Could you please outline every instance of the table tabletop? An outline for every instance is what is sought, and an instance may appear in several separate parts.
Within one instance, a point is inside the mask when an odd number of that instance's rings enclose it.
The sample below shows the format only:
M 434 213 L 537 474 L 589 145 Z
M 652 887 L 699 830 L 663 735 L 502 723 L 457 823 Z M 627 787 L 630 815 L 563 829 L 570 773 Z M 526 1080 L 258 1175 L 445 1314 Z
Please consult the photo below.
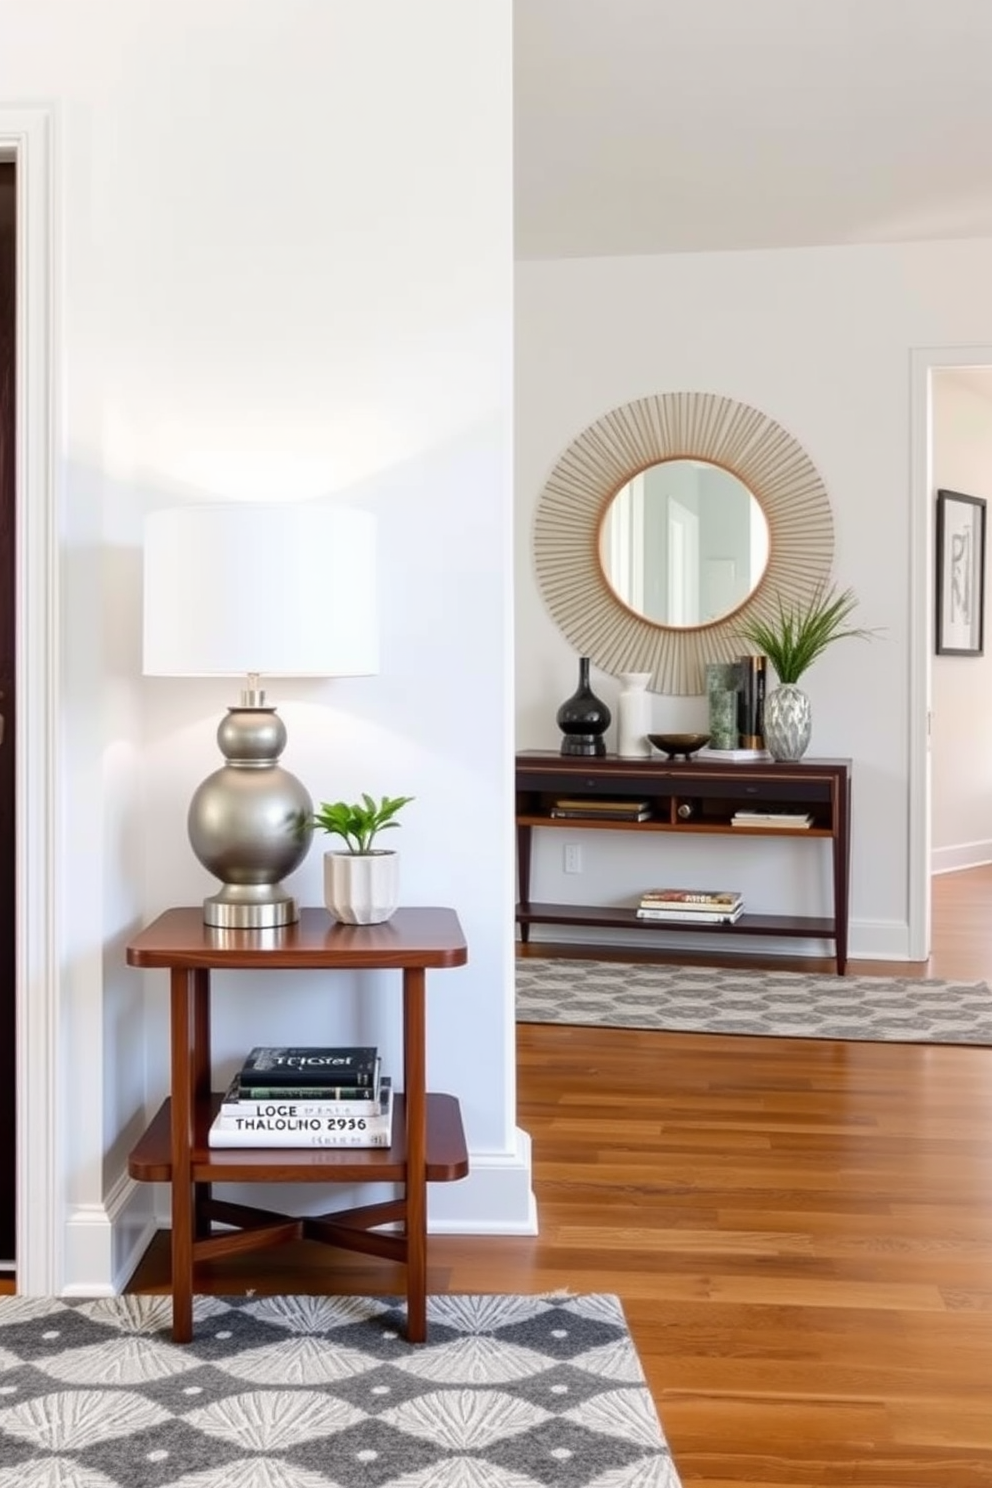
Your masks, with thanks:
M 325 908 L 303 907 L 298 922 L 272 929 L 227 929 L 204 924 L 202 906 L 169 909 L 137 934 L 126 947 L 127 964 L 141 968 L 338 969 L 374 969 L 452 967 L 467 963 L 467 945 L 456 911 L 440 907 L 401 907 L 382 924 L 358 926 L 339 923 Z

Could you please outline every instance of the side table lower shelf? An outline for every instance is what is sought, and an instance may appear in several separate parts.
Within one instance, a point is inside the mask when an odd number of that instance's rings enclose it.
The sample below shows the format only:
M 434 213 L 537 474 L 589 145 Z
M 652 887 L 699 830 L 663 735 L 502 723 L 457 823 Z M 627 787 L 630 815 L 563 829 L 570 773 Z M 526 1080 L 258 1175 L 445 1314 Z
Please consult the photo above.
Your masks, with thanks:
M 196 1105 L 190 1161 L 193 1233 L 183 1251 L 187 1259 L 172 1277 L 173 1295 L 192 1305 L 196 1261 L 212 1260 L 302 1238 L 406 1264 L 408 1316 L 422 1313 L 425 1293 L 426 1233 L 412 1232 L 407 1223 L 406 1113 L 403 1095 L 394 1096 L 394 1139 L 390 1148 L 209 1148 L 206 1133 L 223 1097 L 218 1092 Z M 215 1199 L 211 1187 L 215 1183 L 357 1183 L 380 1182 L 404 1184 L 404 1196 L 360 1207 L 301 1217 Z M 445 1182 L 459 1180 L 469 1173 L 469 1157 L 458 1100 L 449 1094 L 426 1094 L 426 1182 Z M 130 1177 L 145 1182 L 172 1182 L 171 1099 L 166 1099 L 128 1157 Z M 397 1230 L 382 1231 L 383 1225 L 399 1225 Z M 215 1224 L 233 1227 L 214 1231 Z
M 195 1182 L 404 1182 L 406 1177 L 405 1124 L 405 1102 L 402 1093 L 394 1097 L 394 1139 L 390 1148 L 208 1148 L 205 1134 L 222 1101 L 221 1093 L 215 1093 L 195 1113 L 196 1136 L 191 1154 L 192 1177 Z M 426 1097 L 427 1131 L 427 1182 L 454 1181 L 468 1175 L 468 1152 L 458 1100 L 452 1095 L 428 1093 Z M 129 1155 L 128 1172 L 134 1180 L 150 1182 L 170 1182 L 172 1177 L 171 1144 L 171 1099 L 167 1098 Z

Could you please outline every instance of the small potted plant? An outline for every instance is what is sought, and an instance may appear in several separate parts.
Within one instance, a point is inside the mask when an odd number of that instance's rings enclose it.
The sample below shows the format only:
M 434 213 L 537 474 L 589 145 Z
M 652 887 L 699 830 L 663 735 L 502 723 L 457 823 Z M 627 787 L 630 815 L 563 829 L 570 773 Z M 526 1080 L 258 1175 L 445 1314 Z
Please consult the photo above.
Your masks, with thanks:
M 835 641 L 848 637 L 867 639 L 877 632 L 852 626 L 847 623 L 859 600 L 851 588 L 840 591 L 820 585 L 808 601 L 788 606 L 778 597 L 776 614 L 769 619 L 758 615 L 745 620 L 739 627 L 740 636 L 768 658 L 776 673 L 780 685 L 768 693 L 765 700 L 763 726 L 765 745 L 776 760 L 800 759 L 808 747 L 812 724 L 810 703 L 806 693 L 796 685 L 813 662 Z
M 397 907 L 399 880 L 397 852 L 373 846 L 380 832 L 400 825 L 395 819 L 400 810 L 415 798 L 409 796 L 389 797 L 384 795 L 378 802 L 366 792 L 358 802 L 322 802 L 313 817 L 314 828 L 342 838 L 344 849 L 327 851 L 324 856 L 324 886 L 326 907 L 338 920 L 351 924 L 376 924 L 388 920 Z

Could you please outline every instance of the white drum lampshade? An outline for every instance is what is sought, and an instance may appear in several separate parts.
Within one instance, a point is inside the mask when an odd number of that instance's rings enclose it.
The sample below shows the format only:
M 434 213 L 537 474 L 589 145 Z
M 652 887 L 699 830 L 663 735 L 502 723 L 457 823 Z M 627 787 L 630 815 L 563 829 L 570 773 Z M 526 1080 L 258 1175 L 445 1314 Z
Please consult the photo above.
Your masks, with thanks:
M 201 784 L 190 803 L 188 822 L 190 841 L 200 862 L 221 881 L 221 891 L 204 901 L 205 922 L 227 928 L 272 928 L 298 919 L 298 907 L 281 880 L 303 862 L 312 840 L 313 802 L 303 785 L 279 764 L 287 730 L 260 686 L 261 677 L 372 675 L 379 669 L 374 518 L 368 513 L 340 506 L 311 503 L 226 503 L 193 505 L 153 512 L 146 519 L 144 553 L 144 673 L 159 676 L 242 676 L 245 680 L 239 705 L 230 707 L 216 735 L 226 763 Z

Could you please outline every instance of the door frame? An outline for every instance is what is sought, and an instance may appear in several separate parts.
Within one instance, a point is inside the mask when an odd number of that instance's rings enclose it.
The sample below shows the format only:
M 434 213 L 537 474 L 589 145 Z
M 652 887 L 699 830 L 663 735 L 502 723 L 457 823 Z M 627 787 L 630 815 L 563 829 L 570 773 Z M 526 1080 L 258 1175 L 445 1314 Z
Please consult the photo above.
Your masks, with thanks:
M 935 628 L 933 423 L 933 375 L 935 371 L 992 366 L 992 346 L 915 348 L 911 353 L 911 495 L 909 614 L 910 645 L 909 714 L 909 853 L 908 952 L 910 960 L 923 961 L 930 955 L 932 851 L 931 748 L 932 674 Z
M 57 729 L 59 685 L 58 602 L 56 383 L 57 290 L 53 165 L 55 122 L 51 108 L 0 106 L 0 157 L 16 164 L 15 563 L 16 567 L 15 648 L 17 699 L 15 743 L 16 906 L 16 1291 L 22 1295 L 52 1295 L 61 1288 L 64 1214 L 57 1073 L 60 1023 L 57 804 L 60 766 Z

